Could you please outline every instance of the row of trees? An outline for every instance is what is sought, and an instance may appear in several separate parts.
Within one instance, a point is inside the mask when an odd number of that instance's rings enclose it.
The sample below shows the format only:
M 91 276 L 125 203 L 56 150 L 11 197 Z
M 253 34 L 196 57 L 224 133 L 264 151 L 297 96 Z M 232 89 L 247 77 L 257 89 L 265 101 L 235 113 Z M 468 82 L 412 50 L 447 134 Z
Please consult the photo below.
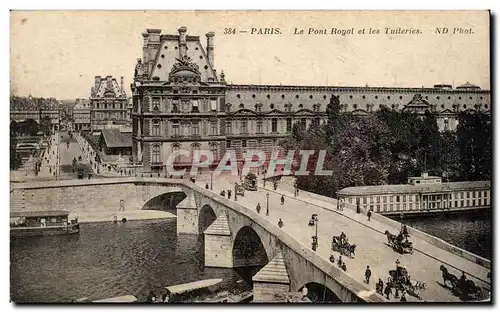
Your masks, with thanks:
M 441 176 L 447 181 L 490 180 L 492 175 L 492 128 L 489 115 L 481 112 L 462 112 L 458 115 L 459 125 L 456 132 L 439 132 L 435 114 L 428 112 L 421 116 L 414 113 L 383 108 L 366 116 L 358 116 L 340 112 L 340 104 L 336 96 L 332 96 L 327 107 L 328 122 L 322 125 L 313 122 L 307 130 L 301 122 L 293 125 L 292 136 L 281 142 L 284 149 L 327 150 L 324 168 L 334 172 L 333 176 L 299 176 L 297 182 L 300 188 L 321 193 L 328 196 L 334 196 L 337 191 L 343 188 L 353 186 L 407 183 L 407 176 L 417 176 L 426 171 L 433 175 Z M 315 163 L 312 156 L 308 165 L 308 170 L 314 173 Z
M 18 141 L 18 137 L 22 135 L 25 136 L 37 136 L 39 132 L 43 132 L 45 135 L 49 135 L 51 132 L 51 121 L 49 116 L 45 116 L 39 125 L 35 120 L 31 119 L 21 122 L 17 122 L 11 119 L 10 128 L 10 169 L 14 170 L 18 169 L 21 165 L 21 157 L 16 153 L 16 149 Z

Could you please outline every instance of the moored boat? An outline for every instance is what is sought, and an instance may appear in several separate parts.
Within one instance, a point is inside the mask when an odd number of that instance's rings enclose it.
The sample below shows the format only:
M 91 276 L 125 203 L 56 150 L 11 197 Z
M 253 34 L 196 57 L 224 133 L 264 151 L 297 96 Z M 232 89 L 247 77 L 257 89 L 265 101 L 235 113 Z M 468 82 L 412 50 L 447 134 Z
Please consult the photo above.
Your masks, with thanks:
M 10 212 L 10 233 L 11 237 L 43 236 L 56 235 L 62 235 L 75 234 L 79 233 L 79 226 L 77 218 L 68 222 L 69 211 L 53 210 L 55 211 L 26 211 Z
M 220 283 L 224 279 L 206 279 L 188 283 L 175 285 L 166 287 L 167 290 L 173 295 L 179 295 L 188 292 L 202 289 L 210 287 Z

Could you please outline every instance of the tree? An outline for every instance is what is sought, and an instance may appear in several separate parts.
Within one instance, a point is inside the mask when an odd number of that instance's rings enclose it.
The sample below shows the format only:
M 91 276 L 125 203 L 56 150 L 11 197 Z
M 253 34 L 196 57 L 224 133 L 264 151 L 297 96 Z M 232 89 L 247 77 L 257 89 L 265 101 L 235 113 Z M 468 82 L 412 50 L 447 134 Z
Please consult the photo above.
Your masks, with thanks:
M 51 120 L 49 116 L 44 116 L 41 121 L 40 125 L 40 129 L 45 135 L 49 135 L 51 132 Z
M 20 155 L 17 155 L 16 150 L 18 141 L 17 136 L 18 136 L 17 131 L 18 124 L 13 120 L 12 119 L 10 126 L 10 169 L 14 170 L 18 169 L 21 164 L 20 157 L 17 157 Z

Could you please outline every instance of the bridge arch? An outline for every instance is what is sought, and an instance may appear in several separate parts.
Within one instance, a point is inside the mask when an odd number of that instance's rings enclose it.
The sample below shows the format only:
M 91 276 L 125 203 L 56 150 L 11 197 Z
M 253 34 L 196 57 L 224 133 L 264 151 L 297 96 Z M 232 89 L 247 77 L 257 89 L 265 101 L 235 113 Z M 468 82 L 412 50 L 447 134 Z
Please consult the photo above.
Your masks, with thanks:
M 235 237 L 232 250 L 233 262 L 233 267 L 241 267 L 264 266 L 269 262 L 269 258 L 262 242 L 262 240 L 255 230 L 249 226 L 244 226 L 239 229 Z
M 157 195 L 151 198 L 143 205 L 142 210 L 157 210 L 166 211 L 176 215 L 176 208 L 178 204 L 186 198 L 186 194 L 182 190 L 178 190 L 174 190 Z
M 302 291 L 304 286 L 307 288 L 308 292 L 307 296 L 311 301 L 316 302 L 341 302 L 340 298 L 329 288 L 325 285 L 320 283 L 314 282 L 309 282 L 299 288 L 297 291 Z
M 199 234 L 203 234 L 206 229 L 217 219 L 217 216 L 214 209 L 208 204 L 205 204 L 201 209 L 198 216 L 198 220 Z

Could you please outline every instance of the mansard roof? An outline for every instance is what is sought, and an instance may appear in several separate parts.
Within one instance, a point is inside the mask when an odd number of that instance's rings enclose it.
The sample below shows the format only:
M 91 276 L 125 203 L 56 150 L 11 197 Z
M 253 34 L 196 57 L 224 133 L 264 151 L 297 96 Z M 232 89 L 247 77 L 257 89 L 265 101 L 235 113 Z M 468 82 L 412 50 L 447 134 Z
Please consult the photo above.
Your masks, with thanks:
M 154 77 L 160 81 L 169 81 L 169 75 L 181 56 L 179 47 L 180 37 L 179 35 L 159 35 L 159 42 L 151 42 L 148 48 L 151 49 L 150 55 L 153 57 L 151 72 L 147 75 L 150 80 Z M 199 36 L 186 36 L 186 56 L 190 58 L 193 64 L 195 64 L 199 69 L 201 77 L 201 82 L 217 82 L 219 81 L 214 68 L 210 63 L 206 52 L 200 41 Z M 142 66 L 147 66 L 144 62 Z
M 120 83 L 119 85 L 115 77 L 109 76 L 104 77 L 96 76 L 94 84 L 91 88 L 91 98 L 110 97 L 126 97 L 125 90 L 121 88 Z

